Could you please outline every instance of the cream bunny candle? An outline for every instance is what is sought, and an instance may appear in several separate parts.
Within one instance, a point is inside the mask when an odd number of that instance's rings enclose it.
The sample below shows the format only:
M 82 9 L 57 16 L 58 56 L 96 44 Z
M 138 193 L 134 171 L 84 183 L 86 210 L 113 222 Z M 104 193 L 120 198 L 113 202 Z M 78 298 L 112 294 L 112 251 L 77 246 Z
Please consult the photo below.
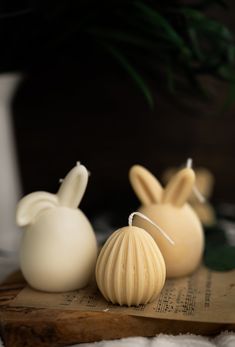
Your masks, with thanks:
M 195 180 L 195 175 L 193 170 L 189 167 L 181 170 L 171 178 L 165 189 L 161 185 L 157 179 L 147 170 L 143 166 L 136 165 L 131 168 L 130 173 L 130 181 L 135 192 L 139 198 L 142 204 L 140 211 L 152 220 L 157 222 L 160 227 L 164 229 L 167 233 L 175 242 L 175 246 L 170 248 L 169 244 L 149 223 L 139 218 L 135 220 L 135 225 L 148 231 L 155 240 L 163 255 L 166 265 L 166 269 L 167 277 L 177 277 L 187 275 L 193 272 L 199 265 L 202 257 L 204 246 L 204 237 L 202 227 L 199 218 L 190 206 L 186 202 L 193 188 Z
M 84 194 L 88 180 L 88 173 L 85 167 L 79 163 L 67 174 L 63 181 L 57 194 L 52 194 L 45 192 L 35 192 L 28 195 L 19 202 L 16 215 L 17 224 L 24 228 L 24 233 L 21 247 L 20 256 L 21 269 L 25 278 L 31 286 L 42 291 L 55 292 L 60 292 L 78 289 L 85 286 L 88 282 L 94 269 L 97 255 L 97 246 L 96 239 L 91 224 L 81 210 L 77 208 Z
M 199 168 L 195 170 L 196 177 L 195 184 L 190 195 L 188 200 L 190 204 L 194 210 L 197 214 L 200 220 L 204 226 L 213 226 L 216 222 L 216 215 L 213 206 L 210 204 L 209 199 L 211 197 L 214 183 L 214 178 L 211 172 L 205 168 Z M 169 182 L 170 178 L 177 172 L 177 168 L 170 168 L 164 172 L 163 176 L 163 180 L 165 183 Z M 188 158 L 186 166 L 191 167 L 192 165 L 192 160 Z
M 145 304 L 152 301 L 158 296 L 164 285 L 166 272 L 165 263 L 161 253 L 156 243 L 150 235 L 143 229 L 132 225 L 133 215 L 137 215 L 149 223 L 168 240 L 166 242 L 174 243 L 159 226 L 154 223 L 141 213 L 135 212 L 129 216 L 129 226 L 119 229 L 110 236 L 103 247 L 98 258 L 96 268 L 96 278 L 99 289 L 105 298 L 115 304 L 132 306 L 133 305 Z

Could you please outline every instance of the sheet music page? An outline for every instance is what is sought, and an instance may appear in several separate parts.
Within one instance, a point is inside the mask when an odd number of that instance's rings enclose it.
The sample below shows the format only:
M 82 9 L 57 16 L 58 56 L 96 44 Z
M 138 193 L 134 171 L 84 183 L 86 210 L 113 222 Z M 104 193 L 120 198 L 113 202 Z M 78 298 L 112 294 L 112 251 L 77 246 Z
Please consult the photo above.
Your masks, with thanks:
M 214 272 L 202 267 L 191 276 L 178 279 L 171 279 L 167 280 L 161 293 L 155 301 L 149 304 L 136 307 L 121 307 L 107 302 L 102 296 L 94 283 L 83 289 L 66 293 L 59 293 L 55 294 L 36 291 L 28 287 L 24 288 L 13 301 L 11 306 L 19 306 L 41 308 L 49 308 L 65 310 L 99 311 L 110 312 L 116 312 L 125 314 L 149 317 L 154 318 L 179 320 L 222 323 L 235 323 L 235 270 L 227 272 Z

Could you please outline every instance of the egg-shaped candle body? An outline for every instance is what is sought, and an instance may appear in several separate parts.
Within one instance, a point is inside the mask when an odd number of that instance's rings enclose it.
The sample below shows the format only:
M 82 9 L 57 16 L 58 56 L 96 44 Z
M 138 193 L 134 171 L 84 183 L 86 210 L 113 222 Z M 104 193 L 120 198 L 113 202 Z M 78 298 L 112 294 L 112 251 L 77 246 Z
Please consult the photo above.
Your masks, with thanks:
M 171 246 L 161 234 L 157 232 L 155 228 L 144 220 L 136 218 L 133 224 L 144 229 L 153 237 L 162 253 L 166 266 L 166 277 L 179 277 L 191 274 L 199 265 L 202 258 L 204 247 L 204 235 L 202 226 L 198 217 L 192 208 L 186 202 L 187 197 L 190 196 L 192 188 L 194 183 L 195 177 L 193 170 L 188 168 L 182 170 L 173 177 L 164 190 L 154 176 L 144 168 L 140 166 L 134 166 L 130 172 L 130 177 L 132 185 L 142 203 L 139 211 L 158 224 L 169 236 L 175 242 L 174 247 Z
M 157 232 L 155 228 L 144 220 L 139 218 L 135 219 L 134 225 L 145 229 L 153 237 L 160 249 L 165 260 L 167 277 L 179 277 L 187 275 L 193 272 L 197 268 L 201 261 L 204 247 L 204 237 L 202 228 L 199 219 L 191 207 L 187 203 L 181 208 L 179 208 L 170 204 L 157 204 L 159 205 L 144 206 L 140 208 L 140 212 L 144 214 L 157 223 L 173 239 L 175 243 L 174 247 L 171 246 L 161 234 Z
M 37 192 L 29 194 L 19 202 L 17 210 L 17 224 L 24 227 L 24 232 L 20 252 L 20 262 L 22 273 L 29 284 L 34 288 L 42 291 L 53 292 L 60 292 L 74 290 L 84 287 L 88 282 L 95 270 L 95 266 L 97 255 L 97 245 L 95 235 L 89 221 L 80 209 L 77 208 L 86 188 L 88 174 L 86 168 L 79 164 L 71 170 L 64 180 L 57 194 L 52 194 L 45 192 Z
M 113 233 L 106 242 L 101 251 L 97 261 L 96 270 L 96 281 L 101 292 L 107 301 L 111 301 L 113 304 L 126 305 L 130 306 L 135 305 L 145 304 L 152 301 L 158 296 L 164 285 L 165 281 L 166 272 L 164 260 L 160 251 L 157 245 L 151 236 L 144 230 L 138 227 L 128 226 L 120 229 Z
M 22 273 L 29 284 L 36 289 L 51 292 L 60 292 L 73 290 L 86 286 L 94 270 L 96 261 L 97 251 L 96 239 L 90 223 L 81 210 L 69 209 L 65 207 L 56 207 L 58 208 L 48 209 L 36 218 L 33 224 L 31 224 L 25 229 L 22 241 L 20 256 L 20 261 Z

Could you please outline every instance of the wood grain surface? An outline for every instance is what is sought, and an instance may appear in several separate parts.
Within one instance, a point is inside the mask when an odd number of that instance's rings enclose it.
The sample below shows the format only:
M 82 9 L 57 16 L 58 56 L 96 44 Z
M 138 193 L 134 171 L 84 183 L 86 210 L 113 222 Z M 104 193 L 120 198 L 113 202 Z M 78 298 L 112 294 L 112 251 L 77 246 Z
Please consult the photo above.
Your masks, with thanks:
M 18 293 L 25 287 L 25 283 L 20 273 L 16 272 L 9 277 L 0 287 L 0 329 L 1 335 L 6 347 L 19 347 L 23 346 L 46 347 L 52 347 L 69 345 L 77 343 L 98 341 L 104 339 L 113 339 L 134 336 L 153 336 L 159 333 L 165 333 L 176 334 L 189 332 L 204 335 L 214 335 L 219 333 L 223 330 L 235 330 L 235 324 L 219 324 L 181 321 L 140 317 L 117 313 L 104 312 L 78 311 L 56 309 L 20 307 L 9 306 Z

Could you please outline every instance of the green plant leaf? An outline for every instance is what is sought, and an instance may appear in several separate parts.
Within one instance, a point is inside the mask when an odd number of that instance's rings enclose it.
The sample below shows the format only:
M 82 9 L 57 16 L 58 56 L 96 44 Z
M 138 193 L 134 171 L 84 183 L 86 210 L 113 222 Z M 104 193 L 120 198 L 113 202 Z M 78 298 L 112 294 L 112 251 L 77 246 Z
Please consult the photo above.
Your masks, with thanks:
M 218 246 L 213 249 L 207 250 L 204 257 L 204 264 L 211 269 L 217 271 L 226 271 L 233 270 L 235 267 L 235 247 L 226 245 L 222 246 Z
M 220 39 L 224 40 L 227 42 L 233 42 L 233 36 L 229 30 L 225 26 L 218 22 L 214 20 L 209 18 L 201 12 L 200 11 L 188 8 L 184 8 L 177 11 L 182 14 L 183 14 L 186 18 L 188 22 L 188 25 L 193 26 L 195 30 L 196 30 L 207 35 L 214 35 L 214 37 L 217 41 Z
M 230 45 L 227 49 L 227 55 L 228 63 L 232 65 L 234 64 L 235 58 L 235 47 L 234 45 Z
M 110 45 L 104 44 L 106 48 L 121 65 L 129 74 L 130 76 L 139 88 L 145 97 L 146 101 L 152 110 L 154 106 L 154 103 L 152 95 L 149 88 L 141 76 L 129 62 L 125 56 L 115 47 Z
M 103 42 L 110 53 L 128 73 L 144 95 L 149 105 L 153 105 L 152 95 L 139 69 L 145 73 L 146 78 L 154 78 L 158 81 L 161 80 L 168 91 L 174 93 L 181 89 L 184 93 L 190 92 L 189 85 L 192 92 L 205 100 L 209 100 L 209 94 L 200 82 L 199 76 L 203 74 L 230 81 L 229 94 L 225 104 L 225 108 L 234 101 L 234 87 L 229 78 L 229 74 L 219 72 L 220 67 L 225 65 L 232 68 L 235 57 L 235 48 L 231 32 L 223 25 L 207 16 L 203 11 L 198 9 L 197 5 L 209 6 L 215 4 L 222 5 L 223 1 L 195 1 L 188 4 L 177 4 L 173 1 L 164 5 L 156 4 L 142 0 L 127 0 L 126 2 L 107 5 L 105 3 L 102 8 L 108 10 L 105 15 L 98 13 L 92 17 L 94 19 L 84 26 L 82 30 L 96 41 Z
M 235 72 L 234 68 L 230 67 L 232 66 L 225 65 L 223 65 L 219 67 L 218 71 L 218 75 L 224 79 L 225 80 L 235 83 Z
M 190 37 L 193 49 L 193 51 L 196 57 L 201 61 L 205 60 L 204 59 L 204 55 L 201 50 L 200 47 L 199 41 L 197 35 L 197 33 L 194 28 L 190 27 L 188 30 L 189 37 Z
M 137 1 L 134 3 L 136 7 L 137 8 L 141 11 L 142 15 L 146 16 L 148 22 L 149 22 L 153 25 L 159 27 L 163 29 L 174 44 L 180 48 L 183 48 L 185 45 L 183 40 L 165 18 L 155 10 L 141 2 Z
M 228 244 L 227 239 L 225 233 L 223 229 L 217 226 L 214 226 L 210 228 L 206 228 L 205 232 L 205 236 L 206 244 L 204 255 L 204 264 L 211 269 L 217 271 L 226 271 L 231 270 L 235 268 L 235 247 Z

